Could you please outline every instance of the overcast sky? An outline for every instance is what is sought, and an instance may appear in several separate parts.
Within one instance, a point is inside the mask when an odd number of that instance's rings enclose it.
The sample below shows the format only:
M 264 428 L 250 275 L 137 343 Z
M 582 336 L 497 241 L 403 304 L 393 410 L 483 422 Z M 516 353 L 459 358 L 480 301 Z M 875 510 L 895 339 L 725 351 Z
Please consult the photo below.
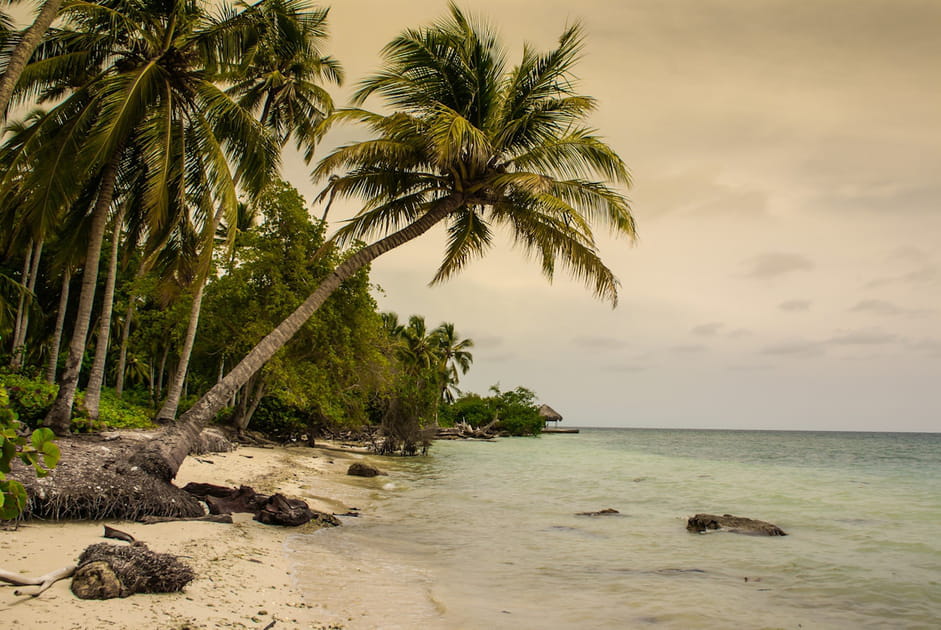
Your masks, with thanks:
M 628 163 L 637 182 L 630 194 L 641 237 L 636 245 L 605 239 L 601 254 L 622 281 L 621 304 L 614 310 L 562 276 L 550 285 L 506 240 L 487 258 L 444 286 L 427 287 L 445 244 L 442 230 L 376 261 L 372 277 L 385 291 L 377 297 L 382 309 L 425 315 L 431 325 L 452 320 L 462 335 L 475 339 L 474 365 L 461 386 L 481 393 L 497 381 L 504 389 L 524 384 L 564 415 L 564 424 L 587 426 L 941 431 L 941 36 L 941 1 L 591 0 L 473 0 L 461 6 L 493 24 L 513 60 L 525 40 L 548 48 L 569 20 L 583 21 L 588 43 L 578 70 L 582 91 L 600 100 L 593 123 Z M 377 67 L 380 47 L 403 28 L 427 23 L 445 13 L 445 1 L 340 0 L 332 6 L 330 51 L 346 66 L 350 85 Z M 312 198 L 303 165 L 289 158 L 287 177 Z M 337 220 L 356 210 L 352 205 L 332 211 Z

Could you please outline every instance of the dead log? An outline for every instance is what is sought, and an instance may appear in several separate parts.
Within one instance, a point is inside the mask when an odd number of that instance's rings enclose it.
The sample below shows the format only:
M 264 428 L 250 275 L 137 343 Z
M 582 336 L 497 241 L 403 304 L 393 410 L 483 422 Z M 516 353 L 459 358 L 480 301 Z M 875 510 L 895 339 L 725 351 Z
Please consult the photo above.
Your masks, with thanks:
M 205 498 L 210 514 L 255 513 L 262 509 L 269 499 L 268 495 L 261 495 L 249 486 L 241 486 L 237 489 L 231 490 L 229 495 L 221 497 L 209 496 Z
M 0 570 L 0 581 L 19 586 L 31 586 L 36 585 L 40 587 L 34 591 L 22 591 L 18 589 L 14 591 L 14 595 L 21 596 L 20 595 L 33 597 L 37 596 L 52 586 L 55 582 L 72 576 L 76 569 L 76 565 L 70 565 L 35 578 L 12 572 Z
M 135 538 L 131 535 L 122 531 L 111 527 L 107 525 L 103 525 L 104 529 L 103 537 L 120 540 L 130 543 L 135 542 Z
M 237 489 L 231 487 L 205 483 L 189 482 L 181 489 L 203 501 L 207 496 L 219 497 L 227 497 L 234 493 Z
M 153 553 L 144 543 L 137 541 L 128 546 L 120 546 L 102 543 L 89 546 L 81 555 L 71 586 L 72 593 L 83 599 L 107 599 L 127 596 L 137 593 L 164 593 L 181 591 L 195 576 L 193 570 L 170 554 Z
M 151 524 L 181 521 L 200 521 L 218 523 L 231 524 L 233 520 L 230 514 L 213 514 L 200 517 L 183 517 L 179 518 L 169 517 L 156 517 L 146 516 L 141 518 L 139 522 L 146 524 Z

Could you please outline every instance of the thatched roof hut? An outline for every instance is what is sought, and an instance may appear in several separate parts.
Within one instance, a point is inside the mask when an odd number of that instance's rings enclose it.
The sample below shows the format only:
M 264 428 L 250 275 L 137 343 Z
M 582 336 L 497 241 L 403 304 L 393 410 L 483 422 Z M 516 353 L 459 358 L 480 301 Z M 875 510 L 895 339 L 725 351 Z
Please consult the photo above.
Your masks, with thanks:
M 547 424 L 551 422 L 557 423 L 564 418 L 556 411 L 546 404 L 542 404 L 538 410 L 538 412 L 543 418 L 545 423 Z

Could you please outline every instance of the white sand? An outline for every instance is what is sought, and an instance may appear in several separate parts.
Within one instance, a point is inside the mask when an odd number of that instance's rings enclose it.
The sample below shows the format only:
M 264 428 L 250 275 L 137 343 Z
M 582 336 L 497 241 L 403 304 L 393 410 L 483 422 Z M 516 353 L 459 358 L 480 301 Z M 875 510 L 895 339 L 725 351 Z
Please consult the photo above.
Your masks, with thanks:
M 314 602 L 305 601 L 293 583 L 285 542 L 292 534 L 313 532 L 313 527 L 285 528 L 252 522 L 250 514 L 234 515 L 235 523 L 175 522 L 150 525 L 111 521 L 107 524 L 132 534 L 155 551 L 177 554 L 194 569 L 198 577 L 181 593 L 157 595 L 138 594 L 124 599 L 89 601 L 76 598 L 69 590 L 69 580 L 60 581 L 37 598 L 15 596 L 13 586 L 0 586 L 0 612 L 5 620 L 15 619 L 17 628 L 95 629 L 108 628 L 174 629 L 203 628 L 266 628 L 274 621 L 273 630 L 343 627 L 348 622 L 361 617 L 364 611 L 331 608 L 329 614 Z M 180 487 L 191 480 L 230 486 L 249 485 L 262 493 L 278 492 L 305 500 L 315 509 L 330 513 L 345 513 L 350 505 L 360 505 L 370 490 L 369 484 L 349 481 L 345 474 L 348 464 L 365 455 L 333 448 L 240 448 L 236 452 L 188 458 L 175 481 Z M 14 531 L 0 531 L 0 568 L 36 577 L 74 562 L 87 546 L 102 541 L 102 522 L 27 522 Z M 314 584 L 320 600 L 343 590 L 343 583 Z

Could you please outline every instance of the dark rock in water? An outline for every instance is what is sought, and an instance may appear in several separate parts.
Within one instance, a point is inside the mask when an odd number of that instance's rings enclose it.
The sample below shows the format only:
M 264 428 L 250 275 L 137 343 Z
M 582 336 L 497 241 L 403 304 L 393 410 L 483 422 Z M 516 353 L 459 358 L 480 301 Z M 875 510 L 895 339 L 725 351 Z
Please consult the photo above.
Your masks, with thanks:
M 353 476 L 368 477 L 373 477 L 382 474 L 377 468 L 361 462 L 357 462 L 350 465 L 346 474 Z
M 703 533 L 709 530 L 726 530 L 730 532 L 750 535 L 783 536 L 788 535 L 776 525 L 763 521 L 726 514 L 721 516 L 709 514 L 698 514 L 688 519 L 687 530 L 691 532 Z
M 580 512 L 575 515 L 582 516 L 601 516 L 616 515 L 620 515 L 619 511 L 612 508 L 607 508 L 599 511 L 589 512 Z

